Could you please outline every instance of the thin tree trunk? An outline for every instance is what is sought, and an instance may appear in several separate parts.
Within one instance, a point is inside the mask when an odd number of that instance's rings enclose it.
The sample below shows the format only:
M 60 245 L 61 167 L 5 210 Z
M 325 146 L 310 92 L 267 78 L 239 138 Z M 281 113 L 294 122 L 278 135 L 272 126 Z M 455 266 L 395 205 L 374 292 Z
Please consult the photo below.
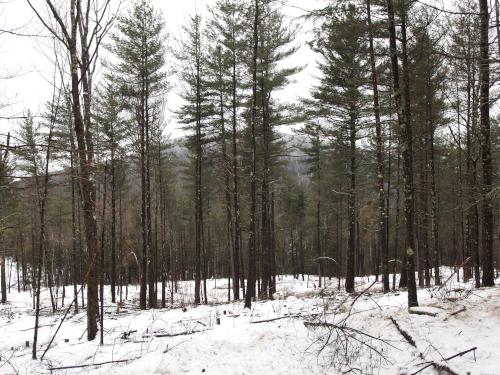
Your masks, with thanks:
M 104 284 L 105 268 L 104 257 L 105 248 L 106 210 L 107 186 L 107 162 L 104 168 L 103 190 L 102 205 L 103 205 L 102 212 L 102 221 L 100 249 L 100 314 L 100 344 L 103 345 L 104 343 Z
M 200 304 L 201 280 L 202 257 L 203 235 L 203 210 L 202 187 L 202 156 L 201 101 L 201 53 L 199 24 L 197 21 L 196 26 L 196 99 L 196 144 L 195 199 L 195 208 L 196 212 L 195 219 L 196 235 L 195 242 L 196 250 L 195 289 L 194 304 Z
M 355 118 L 351 115 L 349 126 L 349 145 L 350 143 L 349 156 L 350 161 L 349 170 L 349 177 L 350 181 L 348 203 L 348 213 L 349 217 L 348 230 L 347 268 L 345 288 L 347 292 L 352 293 L 355 289 L 355 258 L 359 247 L 357 246 L 356 235 L 358 231 L 357 229 L 356 210 L 356 135 L 356 123 Z M 353 108 L 351 108 L 351 113 L 354 113 Z
M 36 293 L 35 321 L 32 354 L 32 359 L 37 359 L 37 352 L 38 330 L 39 326 L 40 304 L 41 280 L 43 257 L 44 259 L 45 245 L 45 239 L 46 223 L 45 219 L 46 211 L 46 203 L 48 194 L 49 168 L 52 136 L 53 134 L 53 124 L 51 124 L 48 138 L 46 154 L 44 177 L 43 186 L 43 192 L 38 185 L 38 177 L 35 166 L 35 179 L 37 186 L 37 191 L 39 198 L 40 222 L 40 230 L 38 254 L 37 264 L 38 270 L 37 274 Z

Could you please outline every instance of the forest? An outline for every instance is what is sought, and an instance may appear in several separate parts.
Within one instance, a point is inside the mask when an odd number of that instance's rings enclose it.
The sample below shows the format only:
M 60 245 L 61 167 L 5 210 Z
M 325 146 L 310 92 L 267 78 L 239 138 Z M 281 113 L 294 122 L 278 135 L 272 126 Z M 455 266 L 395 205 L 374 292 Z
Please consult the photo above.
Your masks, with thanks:
M 0 323 L 10 324 L 22 300 L 18 327 L 29 328 L 18 349 L 13 348 L 15 333 L 0 342 L 0 373 L 40 373 L 43 362 L 51 371 L 110 371 L 105 363 L 125 362 L 115 373 L 163 373 L 147 367 L 144 352 L 112 357 L 84 365 L 61 355 L 46 362 L 34 361 L 61 349 L 59 329 L 81 318 L 76 335 L 95 343 L 89 353 L 119 336 L 125 340 L 139 331 L 143 340 L 199 333 L 192 323 L 182 331 L 158 331 L 140 326 L 141 319 L 158 314 L 205 312 L 204 330 L 216 329 L 223 319 L 251 317 L 249 323 L 286 324 L 287 319 L 303 319 L 304 329 L 317 335 L 315 357 L 329 347 L 327 364 L 339 373 L 450 374 L 500 371 L 498 354 L 481 365 L 481 342 L 470 349 L 460 346 L 447 357 L 431 344 L 426 352 L 417 338 L 420 326 L 438 333 L 455 326 L 445 321 L 467 314 L 485 317 L 484 340 L 493 340 L 499 327 L 500 213 L 500 115 L 499 109 L 500 1 L 342 0 L 336 1 L 236 0 L 199 1 L 177 31 L 166 22 L 169 5 L 152 0 L 24 0 L 36 36 L 17 28 L 0 28 L 0 38 L 44 39 L 44 58 L 52 71 L 45 79 L 51 93 L 38 105 L 14 114 L 10 97 L 0 95 L 0 236 L 1 290 Z M 354 324 L 365 309 L 380 310 L 377 324 L 386 319 L 398 340 L 426 353 L 402 363 L 386 353 L 394 349 L 394 340 Z M 275 369 L 227 365 L 208 374 L 262 374 L 327 373 L 323 366 L 298 371 L 285 361 Z M 130 312 L 141 328 L 116 326 L 112 321 Z M 290 94 L 290 88 L 312 66 L 314 73 L 300 86 L 306 89 Z M 466 313 L 485 300 L 496 313 Z M 436 329 L 437 309 L 453 309 Z M 255 362 L 272 360 L 263 348 L 252 355 Z M 398 317 L 387 312 L 379 299 L 398 306 Z M 203 373 L 180 366 L 168 373 Z M 296 311 L 290 294 L 308 306 Z M 0 82 L 17 78 L 1 69 Z M 14 362 L 21 351 L 28 362 Z M 475 367 L 465 360 L 473 351 Z M 287 304 L 290 312 L 276 312 Z

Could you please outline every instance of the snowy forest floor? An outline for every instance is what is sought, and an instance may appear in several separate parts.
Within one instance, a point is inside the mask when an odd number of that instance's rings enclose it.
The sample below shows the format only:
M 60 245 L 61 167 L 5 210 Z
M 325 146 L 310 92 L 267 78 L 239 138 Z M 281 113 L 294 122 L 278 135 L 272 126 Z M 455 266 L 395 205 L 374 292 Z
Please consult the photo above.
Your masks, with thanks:
M 181 282 L 172 308 L 138 311 L 138 287 L 130 285 L 128 299 L 120 309 L 109 301 L 105 302 L 104 345 L 99 345 L 99 337 L 90 343 L 86 339 L 86 314 L 82 310 L 77 314 L 69 313 L 43 361 L 31 359 L 34 319 L 31 293 L 11 289 L 8 303 L 0 306 L 0 374 L 206 374 L 222 375 L 283 374 L 287 375 L 360 373 L 373 374 L 500 374 L 500 287 L 475 289 L 469 284 L 458 283 L 455 276 L 442 288 L 418 289 L 420 307 L 410 314 L 406 307 L 407 297 L 405 290 L 381 294 L 381 283 L 374 283 L 374 277 L 356 278 L 356 294 L 351 296 L 337 289 L 337 279 L 326 279 L 327 288 L 317 288 L 317 277 L 306 277 L 306 281 L 283 275 L 278 281 L 276 299 L 271 301 L 256 301 L 250 310 L 244 309 L 242 301 L 227 303 L 227 280 L 211 280 L 207 282 L 209 305 L 191 306 L 193 282 Z M 62 307 L 52 315 L 48 290 L 43 290 L 39 337 L 39 359 L 67 309 Z M 446 359 L 474 347 L 478 349 L 450 359 Z M 67 287 L 66 293 L 72 296 L 72 288 Z M 75 365 L 84 367 L 57 369 Z M 30 348 L 25 347 L 25 341 L 30 341 Z M 66 307 L 72 299 L 66 297 Z M 111 296 L 107 287 L 104 295 Z M 449 275 L 452 270 L 442 268 Z M 408 341 L 414 339 L 415 347 Z

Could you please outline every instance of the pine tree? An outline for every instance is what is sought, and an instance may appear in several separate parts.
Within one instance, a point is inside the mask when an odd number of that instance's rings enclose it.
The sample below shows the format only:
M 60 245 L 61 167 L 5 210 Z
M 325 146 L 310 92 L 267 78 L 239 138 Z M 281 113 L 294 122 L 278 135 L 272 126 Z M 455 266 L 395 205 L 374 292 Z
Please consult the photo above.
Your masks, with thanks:
M 400 136 L 402 148 L 404 191 L 404 213 L 406 228 L 406 235 L 405 239 L 407 248 L 405 252 L 407 273 L 408 301 L 408 306 L 410 307 L 418 305 L 415 277 L 415 265 L 414 261 L 415 247 L 414 227 L 415 223 L 414 206 L 413 157 L 411 121 L 409 79 L 406 28 L 408 4 L 403 1 L 400 14 L 401 26 L 402 61 L 403 77 L 403 87 L 401 89 L 396 40 L 395 15 L 393 0 L 387 0 L 387 10 L 391 66 L 395 106 L 398 119 L 398 131 Z
M 241 226 L 239 162 L 238 139 L 238 125 L 240 121 L 240 111 L 242 96 L 243 84 L 242 80 L 244 64 L 244 57 L 246 49 L 245 40 L 246 26 L 244 2 L 240 0 L 220 0 L 210 9 L 211 17 L 208 24 L 208 33 L 213 45 L 212 49 L 217 53 L 219 64 L 213 67 L 217 72 L 218 91 L 224 96 L 220 100 L 225 102 L 225 112 L 229 111 L 226 121 L 231 127 L 230 134 L 231 156 L 227 155 L 227 159 L 232 164 L 225 167 L 231 171 L 232 177 L 232 220 L 233 224 L 232 235 L 231 258 L 232 262 L 231 269 L 233 285 L 233 299 L 239 299 L 240 293 L 240 278 L 244 282 L 241 270 Z
M 204 147 L 209 142 L 207 132 L 207 122 L 215 112 L 213 103 L 209 100 L 207 62 L 206 64 L 206 45 L 203 39 L 202 20 L 200 16 L 196 15 L 190 19 L 188 25 L 184 27 L 185 39 L 181 42 L 181 47 L 176 56 L 179 63 L 180 78 L 184 84 L 182 95 L 184 103 L 177 113 L 182 123 L 186 124 L 185 129 L 195 133 L 188 140 L 188 146 L 194 155 L 195 162 L 194 171 L 195 233 L 195 293 L 194 300 L 196 304 L 200 303 L 202 268 L 202 259 L 204 236 L 203 226 L 204 222 L 203 208 L 204 204 L 202 183 L 203 179 Z
M 349 186 L 348 209 L 349 213 L 346 288 L 347 292 L 354 292 L 356 244 L 357 211 L 356 194 L 356 171 L 357 167 L 356 156 L 356 145 L 360 123 L 366 103 L 362 88 L 367 84 L 368 63 L 365 59 L 366 54 L 364 18 L 360 8 L 353 4 L 345 4 L 336 8 L 330 7 L 328 17 L 320 29 L 316 30 L 317 39 L 313 46 L 322 58 L 319 68 L 322 74 L 319 84 L 312 93 L 319 116 L 328 119 L 328 123 L 333 124 L 332 134 L 339 139 L 339 143 L 344 145 L 349 164 Z
M 161 14 L 157 12 L 149 0 L 137 0 L 127 14 L 118 18 L 117 31 L 112 37 L 113 44 L 109 47 L 119 61 L 112 67 L 127 109 L 138 134 L 140 154 L 141 190 L 141 230 L 142 244 L 140 306 L 145 310 L 147 289 L 149 283 L 149 307 L 156 307 L 156 292 L 155 288 L 156 276 L 153 268 L 151 210 L 151 189 L 150 185 L 151 161 L 152 156 L 150 139 L 155 125 L 155 120 L 161 117 L 155 114 L 162 109 L 161 105 L 166 87 L 164 32 L 164 22 Z

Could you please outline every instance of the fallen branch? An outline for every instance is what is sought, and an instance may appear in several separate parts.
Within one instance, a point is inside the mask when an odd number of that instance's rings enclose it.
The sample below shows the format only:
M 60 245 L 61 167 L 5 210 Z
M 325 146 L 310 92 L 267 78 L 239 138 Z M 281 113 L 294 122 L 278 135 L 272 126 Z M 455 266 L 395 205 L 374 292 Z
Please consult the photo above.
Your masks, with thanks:
M 339 325 L 331 323 L 321 322 L 308 322 L 304 322 L 304 326 L 309 327 L 321 327 L 340 330 L 341 331 L 354 333 L 382 342 L 395 348 L 394 346 L 389 344 L 382 338 L 371 335 L 364 331 L 344 325 Z M 367 344 L 361 343 L 367 346 Z
M 77 299 L 79 294 L 84 286 L 84 284 L 82 284 L 79 291 L 75 295 L 72 301 L 66 310 L 64 315 L 61 320 L 55 332 L 51 338 L 47 346 L 40 359 L 42 361 L 47 352 L 50 348 L 54 340 L 62 325 L 68 314 L 74 303 Z
M 377 281 L 375 280 L 372 284 L 365 289 L 355 297 L 351 304 L 351 308 L 359 298 L 365 293 L 374 285 L 375 285 Z
M 450 314 L 450 316 L 454 316 L 462 312 L 466 311 L 466 307 L 463 307 L 463 308 L 454 312 Z
M 438 290 L 445 286 L 448 281 L 453 278 L 453 277 L 459 270 L 471 260 L 471 257 L 468 257 L 468 258 L 464 260 L 460 266 L 456 268 L 456 270 L 443 282 L 439 284 Z
M 395 326 L 399 332 L 405 339 L 409 344 L 416 348 L 416 344 L 414 340 L 406 331 L 402 329 L 394 318 L 390 317 L 390 318 L 392 322 Z
M 132 333 L 136 333 L 138 331 L 136 330 L 129 330 L 131 331 L 126 331 L 122 333 L 122 339 L 127 339 Z
M 428 364 L 417 371 L 411 374 L 411 375 L 415 375 L 432 366 L 433 367 L 437 370 L 440 371 L 445 371 L 450 375 L 457 375 L 459 374 L 455 372 L 446 365 L 444 364 L 437 363 L 433 361 L 429 362 L 428 363 Z M 478 347 L 473 347 L 473 348 L 463 351 L 447 358 L 442 359 L 446 362 L 457 357 L 462 356 L 470 352 L 474 352 L 474 356 L 475 355 L 475 351 Z
M 56 324 L 47 324 L 45 325 L 39 325 L 38 328 L 47 327 L 51 327 L 55 325 Z M 27 331 L 35 329 L 35 327 L 31 327 L 33 328 L 29 328 L 20 330 L 21 331 Z
M 154 337 L 159 337 L 157 338 L 166 337 L 174 337 L 181 336 L 190 335 L 198 333 L 202 333 L 210 330 L 212 329 L 207 329 L 203 330 L 197 330 L 189 331 L 178 333 L 171 334 L 169 333 L 161 334 L 143 335 L 142 337 L 144 338 L 153 336 Z
M 48 367 L 51 372 L 55 371 L 71 369 L 82 368 L 105 365 L 105 364 L 120 363 L 128 362 L 139 359 L 142 357 L 136 357 L 134 358 L 118 360 L 114 360 L 97 363 L 85 364 L 79 365 L 75 365 L 56 367 Z
M 462 356 L 470 352 L 474 352 L 474 358 L 475 356 L 475 350 L 477 350 L 477 347 L 474 347 L 456 354 L 443 360 L 448 361 L 457 357 Z
M 297 314 L 295 315 L 291 315 L 279 317 L 264 320 L 252 321 L 249 323 L 253 324 L 264 323 L 271 322 L 275 321 L 290 318 L 294 318 L 299 317 L 301 316 Z

